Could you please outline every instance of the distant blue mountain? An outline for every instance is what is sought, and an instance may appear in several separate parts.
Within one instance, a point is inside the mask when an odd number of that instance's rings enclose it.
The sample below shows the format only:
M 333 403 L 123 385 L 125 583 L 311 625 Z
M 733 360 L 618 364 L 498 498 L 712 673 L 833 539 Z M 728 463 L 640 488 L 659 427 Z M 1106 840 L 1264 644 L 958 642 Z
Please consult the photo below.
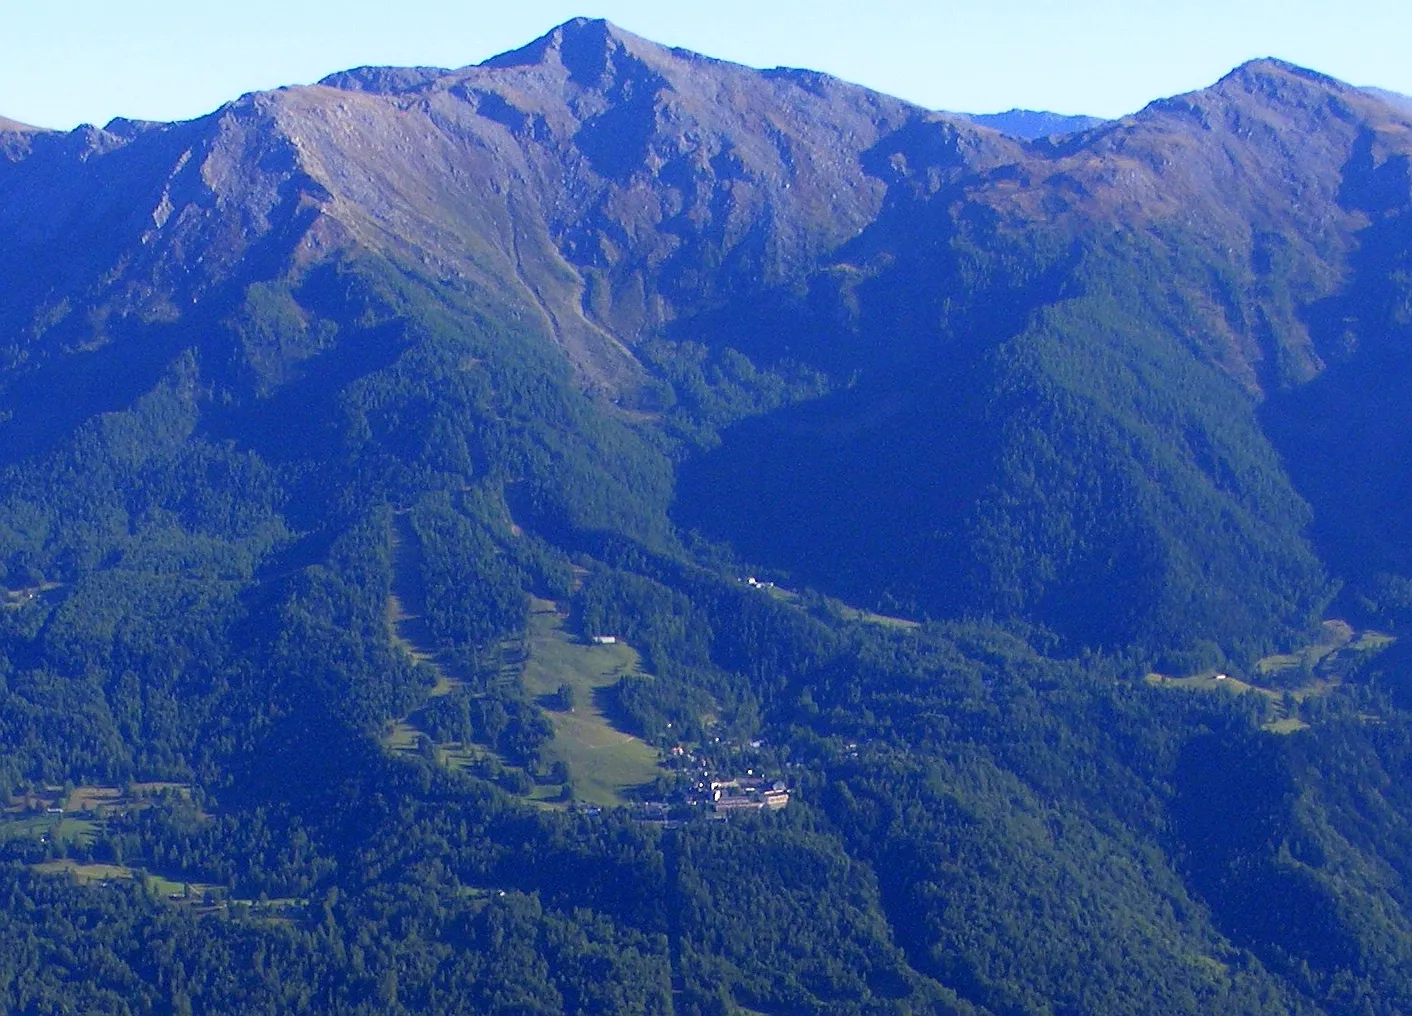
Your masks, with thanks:
M 973 123 L 991 128 L 1011 137 L 1024 140 L 1074 133 L 1089 129 L 1105 122 L 1102 118 L 1083 115 L 1066 115 L 1043 111 L 1016 109 L 990 114 L 960 114 Z

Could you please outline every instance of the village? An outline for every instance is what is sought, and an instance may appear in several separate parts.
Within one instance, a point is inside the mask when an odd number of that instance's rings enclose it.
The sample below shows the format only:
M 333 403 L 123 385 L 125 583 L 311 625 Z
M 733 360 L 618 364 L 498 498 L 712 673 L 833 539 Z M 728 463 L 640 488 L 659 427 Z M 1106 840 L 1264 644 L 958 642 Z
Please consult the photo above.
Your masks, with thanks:
M 632 816 L 638 820 L 660 824 L 677 824 L 696 814 L 707 811 L 713 819 L 725 820 L 736 814 L 781 810 L 789 804 L 790 794 L 784 781 L 751 776 L 719 780 L 703 779 L 687 790 L 676 793 L 665 799 L 641 801 L 632 807 Z M 588 814 L 597 814 L 602 810 L 595 806 L 586 806 L 582 809 Z
M 675 776 L 668 787 L 667 781 L 659 781 L 657 796 L 633 804 L 632 813 L 639 820 L 672 825 L 704 813 L 715 819 L 725 820 L 734 815 L 780 811 L 790 803 L 790 791 L 785 779 L 768 775 L 760 763 L 733 767 L 716 760 L 722 755 L 738 756 L 763 747 L 763 742 L 736 743 L 715 738 L 710 745 L 711 752 L 693 750 L 680 743 L 669 750 L 663 764 Z

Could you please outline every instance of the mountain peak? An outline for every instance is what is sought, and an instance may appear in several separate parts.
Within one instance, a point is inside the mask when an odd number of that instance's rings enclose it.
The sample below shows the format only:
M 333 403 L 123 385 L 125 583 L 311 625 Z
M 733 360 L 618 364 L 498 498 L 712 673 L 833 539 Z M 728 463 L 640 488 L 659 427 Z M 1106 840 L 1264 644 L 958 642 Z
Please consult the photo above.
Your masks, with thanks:
M 561 24 L 527 45 L 489 58 L 478 66 L 496 69 L 539 66 L 548 63 L 559 63 L 570 71 L 571 76 L 582 80 L 598 77 L 609 66 L 613 52 L 624 51 L 640 57 L 646 52 L 663 53 L 664 48 L 626 31 L 605 20 L 579 17 Z M 389 95 L 417 92 L 439 79 L 456 72 L 448 68 L 428 66 L 403 67 L 371 65 L 336 72 L 320 80 L 318 84 L 343 90 Z
M 502 68 L 539 65 L 555 59 L 575 73 L 592 69 L 600 69 L 613 52 L 623 50 L 640 57 L 646 52 L 663 52 L 663 47 L 626 31 L 606 20 L 579 17 L 563 23 L 528 45 L 493 57 L 483 63 L 483 67 Z
M 1236 67 L 1213 85 L 1209 91 L 1225 97 L 1232 97 L 1242 94 L 1260 96 L 1266 99 L 1285 100 L 1293 96 L 1307 95 L 1311 88 L 1320 92 L 1355 92 L 1352 87 L 1330 76 L 1272 57 L 1267 57 L 1248 61 Z
M 1264 124 L 1260 137 L 1275 151 L 1284 151 L 1283 138 L 1298 136 L 1324 137 L 1324 126 L 1329 117 L 1344 118 L 1339 110 L 1370 105 L 1371 99 L 1352 86 L 1334 78 L 1282 60 L 1267 57 L 1243 62 L 1207 88 L 1154 101 L 1134 117 L 1138 123 L 1175 115 L 1182 119 L 1192 119 L 1206 131 L 1219 123 L 1239 137 L 1248 137 L 1252 124 Z

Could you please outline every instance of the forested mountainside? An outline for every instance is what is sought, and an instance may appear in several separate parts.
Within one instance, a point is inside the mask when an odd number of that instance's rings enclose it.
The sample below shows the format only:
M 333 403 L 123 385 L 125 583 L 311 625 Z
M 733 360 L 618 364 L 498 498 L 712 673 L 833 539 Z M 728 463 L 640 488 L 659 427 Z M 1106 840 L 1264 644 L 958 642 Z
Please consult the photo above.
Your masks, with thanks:
M 1412 119 L 1398 102 L 1274 60 L 1244 65 L 1206 91 L 1159 101 L 1135 115 L 1029 141 L 802 70 L 758 71 L 655 45 L 601 21 L 574 20 L 520 50 L 467 69 L 365 68 L 243 99 L 184 124 L 121 121 L 59 134 L 0 120 L 0 924 L 0 1004 L 13 1013 L 529 1013 L 1398 1014 L 1412 1009 L 1412 718 L 1408 370 Z

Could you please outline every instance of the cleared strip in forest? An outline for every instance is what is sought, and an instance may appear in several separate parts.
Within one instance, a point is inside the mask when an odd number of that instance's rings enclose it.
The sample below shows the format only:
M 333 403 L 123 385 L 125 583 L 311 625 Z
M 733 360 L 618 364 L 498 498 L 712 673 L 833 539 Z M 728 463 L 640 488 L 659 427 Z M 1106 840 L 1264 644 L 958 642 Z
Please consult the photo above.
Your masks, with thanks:
M 390 534 L 392 580 L 386 607 L 389 633 L 393 643 L 418 662 L 428 665 L 436 673 L 436 683 L 429 694 L 434 696 L 445 695 L 466 683 L 466 676 L 458 664 L 438 649 L 425 619 L 425 602 L 421 574 L 421 554 L 420 543 L 406 511 L 394 513 Z

